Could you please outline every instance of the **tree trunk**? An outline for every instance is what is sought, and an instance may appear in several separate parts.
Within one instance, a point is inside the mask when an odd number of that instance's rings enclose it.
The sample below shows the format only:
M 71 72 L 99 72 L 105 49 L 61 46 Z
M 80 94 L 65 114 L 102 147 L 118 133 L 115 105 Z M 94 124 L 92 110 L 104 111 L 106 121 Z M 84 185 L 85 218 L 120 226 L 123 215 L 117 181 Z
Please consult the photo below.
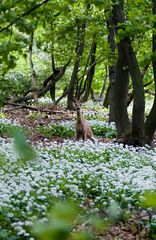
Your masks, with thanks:
M 120 43 L 122 47 L 123 55 L 123 62 L 127 62 L 128 67 L 131 75 L 134 93 L 133 113 L 132 114 L 132 127 L 131 136 L 129 140 L 129 144 L 136 145 L 143 145 L 144 141 L 144 109 L 145 107 L 144 90 L 142 78 L 142 75 L 137 61 L 135 53 L 133 49 L 131 41 L 129 37 L 125 37 L 124 39 L 120 40 Z M 119 3 L 118 3 L 113 6 L 113 9 L 114 19 L 117 26 L 120 23 L 124 23 L 125 21 L 123 7 L 124 0 L 120 0 Z M 123 26 L 118 26 L 117 32 L 120 29 L 125 30 L 121 27 Z
M 84 68 L 82 76 L 81 76 L 77 82 L 77 88 L 75 96 L 77 99 L 80 99 L 81 95 L 84 93 L 86 84 L 86 80 L 84 84 L 84 78 L 86 74 L 87 70 L 87 68 L 89 64 L 90 56 L 91 58 L 90 51 L 86 62 L 85 68 Z
M 152 61 L 154 77 L 155 87 L 155 96 L 153 105 L 148 117 L 147 118 L 145 125 L 145 130 L 146 142 L 149 144 L 151 144 L 154 136 L 154 134 L 156 130 L 156 59 L 154 54 Z M 156 51 L 156 35 L 154 30 L 153 35 L 153 52 L 155 55 Z M 154 17 L 156 14 L 156 1 L 154 0 L 152 2 L 153 6 L 152 7 Z M 156 22 L 154 22 L 154 24 L 153 28 L 155 29 L 156 26 Z
M 94 65 L 95 60 L 96 48 L 97 44 L 95 40 L 95 35 L 94 37 L 91 48 L 90 53 L 91 57 L 90 58 L 90 64 L 91 68 L 90 66 L 89 70 L 87 74 L 86 81 L 85 95 L 84 93 L 83 101 L 85 102 L 87 101 L 91 91 L 91 88 L 94 75 L 95 67 L 95 63 Z
M 34 35 L 34 31 L 31 32 L 29 47 L 29 60 L 31 72 L 32 86 L 31 88 L 33 91 L 34 100 L 36 103 L 37 99 L 37 94 L 35 88 L 36 90 L 36 73 L 34 67 L 34 65 L 32 57 L 33 47 Z
M 109 66 L 109 79 L 110 83 L 109 96 L 109 122 L 113 122 L 115 121 L 114 106 L 114 88 L 115 82 L 116 68 L 116 64 L 114 64 Z M 115 33 L 113 17 L 111 16 L 107 22 L 108 34 L 108 41 L 111 51 L 111 57 L 113 57 L 115 52 Z
M 127 110 L 127 99 L 128 93 L 129 77 L 129 73 L 124 60 L 123 52 L 121 42 L 118 45 L 118 57 L 116 75 L 114 89 L 113 105 L 114 109 L 113 109 L 115 120 L 116 125 L 117 129 L 117 137 L 126 141 L 129 136 L 130 132 L 130 125 Z
M 53 102 L 55 102 L 55 97 L 56 93 L 55 95 L 56 89 L 56 84 L 54 83 L 50 90 L 50 95 Z
M 54 83 L 50 90 L 50 95 L 53 102 L 55 102 L 55 97 L 56 87 L 56 83 Z M 52 65 L 52 69 L 54 73 L 56 71 L 55 64 L 54 55 L 52 51 L 51 57 Z
M 75 85 L 77 81 L 78 75 L 79 66 L 82 55 L 84 50 L 85 34 L 86 26 L 86 22 L 79 25 L 78 24 L 77 31 L 77 36 L 76 53 L 76 59 L 73 70 L 69 86 L 68 90 L 67 101 L 67 108 L 71 110 L 73 110 L 74 109 L 73 100 Z
M 103 84 L 100 95 L 99 94 L 99 99 L 100 97 L 102 102 L 104 98 L 104 94 L 106 87 L 106 86 L 108 75 L 108 66 L 106 66 L 106 74 L 105 75 Z
M 108 110 L 109 104 L 109 100 L 110 86 L 110 82 L 109 84 L 106 91 L 105 97 L 103 103 L 104 108 L 107 108 Z
M 115 120 L 114 107 L 113 108 L 114 102 L 114 94 L 115 88 L 114 90 L 116 72 L 116 64 L 109 67 L 109 75 L 110 83 L 109 98 L 109 123 L 112 122 L 116 121 Z
M 124 41 L 124 52 L 125 52 L 132 80 L 134 93 L 134 99 L 132 117 L 132 126 L 131 137 L 129 143 L 133 145 L 140 145 L 140 146 L 144 144 L 144 114 L 145 106 L 144 89 L 143 84 L 141 71 L 140 71 L 138 63 L 134 52 L 132 46 L 130 39 L 129 38 L 125 40 Z

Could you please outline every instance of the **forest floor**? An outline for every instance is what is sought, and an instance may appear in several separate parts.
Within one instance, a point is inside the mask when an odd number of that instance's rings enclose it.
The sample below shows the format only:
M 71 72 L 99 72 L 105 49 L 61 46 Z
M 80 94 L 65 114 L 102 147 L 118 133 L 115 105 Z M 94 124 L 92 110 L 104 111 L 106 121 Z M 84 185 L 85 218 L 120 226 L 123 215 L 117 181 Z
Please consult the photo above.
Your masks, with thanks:
M 21 126 L 28 130 L 28 134 L 27 136 L 34 146 L 50 146 L 54 142 L 60 147 L 64 141 L 64 137 L 58 136 L 53 135 L 47 138 L 42 132 L 38 132 L 34 129 L 41 127 L 47 126 L 52 123 L 57 123 L 63 121 L 75 121 L 75 116 L 73 112 L 69 112 L 61 108 L 54 109 L 56 110 L 56 114 L 51 114 L 39 112 L 34 112 L 28 109 L 23 109 L 10 106 L 5 106 L 2 111 L 8 119 L 12 122 L 17 122 Z M 149 228 L 147 227 L 147 223 L 149 220 L 149 216 L 147 212 L 133 211 L 132 215 L 130 216 L 128 220 L 123 221 L 117 220 L 113 224 L 107 232 L 98 231 L 95 235 L 95 239 L 103 240 L 101 239 L 110 240 L 131 240 L 133 239 L 140 240 L 153 239 L 149 237 Z M 105 143 L 113 143 L 116 138 L 100 137 L 98 138 L 98 142 Z M 66 139 L 70 139 L 71 141 L 75 141 L 75 139 L 72 135 L 72 137 L 65 137 Z M 51 106 L 47 106 L 48 110 Z

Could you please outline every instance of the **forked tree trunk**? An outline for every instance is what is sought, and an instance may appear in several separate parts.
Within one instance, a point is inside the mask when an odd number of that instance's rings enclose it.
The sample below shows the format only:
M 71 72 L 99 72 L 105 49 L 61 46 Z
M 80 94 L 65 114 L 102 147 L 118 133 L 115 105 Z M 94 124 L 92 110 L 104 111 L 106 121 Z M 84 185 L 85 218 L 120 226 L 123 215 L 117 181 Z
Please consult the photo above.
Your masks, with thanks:
M 68 90 L 67 101 L 67 108 L 71 110 L 75 109 L 74 108 L 73 101 L 74 91 L 78 76 L 77 77 L 79 68 L 81 58 L 83 54 L 84 49 L 85 35 L 86 26 L 86 22 L 79 25 L 78 24 L 77 31 L 77 36 L 76 53 L 76 59 L 73 70 L 69 86 Z
M 131 135 L 129 140 L 129 144 L 136 145 L 143 145 L 144 141 L 144 110 L 145 106 L 144 91 L 142 76 L 137 60 L 135 53 L 133 49 L 131 41 L 129 37 L 125 37 L 124 39 L 120 40 L 120 44 L 122 45 L 123 55 L 123 61 L 127 63 L 132 80 L 133 87 L 134 93 L 134 101 L 133 105 L 132 122 L 132 126 Z M 123 0 L 119 0 L 119 3 L 114 4 L 113 9 L 113 14 L 116 25 L 120 23 L 124 23 L 125 22 L 123 6 L 124 1 Z M 125 30 L 121 27 L 123 26 L 118 26 L 118 30 L 120 29 Z
M 147 118 L 145 125 L 145 130 L 146 142 L 150 145 L 153 139 L 154 134 L 156 130 L 156 60 L 155 56 L 156 50 L 156 35 L 154 31 L 153 33 L 153 50 L 154 56 L 152 60 L 153 70 L 154 75 L 155 89 L 155 96 L 153 105 L 148 117 Z M 154 0 L 152 1 L 153 7 L 152 6 L 153 14 L 154 15 L 156 15 L 156 1 Z M 153 27 L 155 30 L 156 26 L 156 22 L 154 22 L 154 25 Z

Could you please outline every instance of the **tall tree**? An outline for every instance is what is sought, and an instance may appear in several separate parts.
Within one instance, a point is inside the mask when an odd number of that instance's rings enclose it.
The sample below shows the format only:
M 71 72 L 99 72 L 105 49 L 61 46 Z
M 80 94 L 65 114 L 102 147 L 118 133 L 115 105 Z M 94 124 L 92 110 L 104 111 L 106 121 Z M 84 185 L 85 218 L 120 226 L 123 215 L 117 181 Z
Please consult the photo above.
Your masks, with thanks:
M 121 40 L 118 44 L 118 54 L 117 67 L 115 81 L 114 90 L 113 107 L 114 114 L 117 130 L 117 134 L 119 139 L 123 139 L 123 141 L 127 141 L 127 137 L 129 137 L 130 131 L 130 126 L 127 109 L 128 88 L 129 80 L 129 74 L 127 66 L 125 61 L 124 60 L 124 55 L 122 47 L 122 43 Z
M 113 122 L 115 121 L 114 106 L 113 107 L 114 101 L 114 87 L 115 83 L 116 69 L 116 64 L 114 63 L 109 65 L 109 122 Z M 110 47 L 111 53 L 111 57 L 113 57 L 115 53 L 115 46 L 116 48 L 115 39 L 115 32 L 113 16 L 110 16 L 107 22 L 108 34 L 108 42 Z
M 29 60 L 31 72 L 32 85 L 31 83 L 32 86 L 31 86 L 33 93 L 34 97 L 34 101 L 37 101 L 36 85 L 36 73 L 34 67 L 33 59 L 32 54 L 33 56 L 33 51 L 34 35 L 34 31 L 33 29 L 30 36 L 29 51 Z
M 156 18 L 153 18 L 153 50 L 152 63 L 154 76 L 155 90 L 155 96 L 152 108 L 150 112 L 148 117 L 147 118 L 145 125 L 145 130 L 146 140 L 148 144 L 151 144 L 156 128 L 156 33 L 155 28 L 156 30 Z M 156 17 L 156 1 L 154 0 L 152 0 L 152 11 L 154 16 Z

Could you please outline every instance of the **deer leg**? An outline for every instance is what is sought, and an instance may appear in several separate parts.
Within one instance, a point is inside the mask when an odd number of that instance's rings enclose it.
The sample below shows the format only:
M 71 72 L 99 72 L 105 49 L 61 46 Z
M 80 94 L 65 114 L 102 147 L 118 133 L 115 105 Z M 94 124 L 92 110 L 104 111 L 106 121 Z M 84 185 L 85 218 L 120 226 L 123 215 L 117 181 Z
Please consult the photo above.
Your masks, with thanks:
M 80 139 L 80 135 L 77 131 L 76 135 L 75 139 L 76 137 L 76 141 L 79 141 Z
M 82 139 L 83 137 L 83 142 L 87 140 L 87 135 L 85 134 L 83 134 Z
M 90 139 L 95 145 L 95 141 L 94 137 L 90 137 Z

